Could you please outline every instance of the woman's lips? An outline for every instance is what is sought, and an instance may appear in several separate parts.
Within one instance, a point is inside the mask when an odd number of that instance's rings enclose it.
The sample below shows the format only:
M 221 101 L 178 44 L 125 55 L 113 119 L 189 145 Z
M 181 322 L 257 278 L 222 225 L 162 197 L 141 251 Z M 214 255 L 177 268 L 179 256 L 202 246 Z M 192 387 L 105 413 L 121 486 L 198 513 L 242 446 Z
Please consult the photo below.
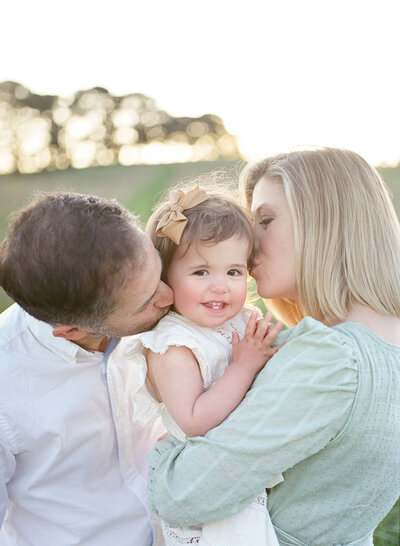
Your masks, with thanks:
M 250 276 L 254 277 L 255 275 L 256 269 L 259 267 L 260 263 L 261 262 L 255 263 L 253 261 L 253 263 L 249 271 Z

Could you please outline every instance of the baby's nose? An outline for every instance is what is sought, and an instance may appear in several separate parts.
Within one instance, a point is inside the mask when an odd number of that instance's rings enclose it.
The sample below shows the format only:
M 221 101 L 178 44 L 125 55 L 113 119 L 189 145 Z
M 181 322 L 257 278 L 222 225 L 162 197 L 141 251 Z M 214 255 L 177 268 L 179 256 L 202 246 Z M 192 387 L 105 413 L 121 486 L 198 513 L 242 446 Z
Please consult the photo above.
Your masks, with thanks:
M 215 281 L 211 286 L 211 291 L 215 292 L 216 293 L 224 293 L 228 290 L 226 282 L 222 281 Z

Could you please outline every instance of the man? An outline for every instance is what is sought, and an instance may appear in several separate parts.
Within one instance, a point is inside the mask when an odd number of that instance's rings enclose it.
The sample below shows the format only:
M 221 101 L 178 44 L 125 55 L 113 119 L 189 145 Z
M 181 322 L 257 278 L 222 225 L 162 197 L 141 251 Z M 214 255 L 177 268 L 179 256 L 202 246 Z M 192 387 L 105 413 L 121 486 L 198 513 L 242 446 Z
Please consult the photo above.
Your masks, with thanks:
M 160 425 L 144 430 L 132 423 L 129 397 L 136 379 L 124 356 L 124 340 L 115 339 L 150 329 L 167 311 L 173 300 L 173 293 L 160 279 L 162 263 L 150 241 L 137 225 L 135 217 L 117 203 L 96 197 L 69 193 L 42 194 L 12 218 L 7 235 L 0 249 L 0 284 L 16 303 L 0 315 L 0 527 L 0 544 L 47 546 L 83 545 L 88 546 L 150 546 L 154 539 L 147 506 L 146 455 L 162 432 Z

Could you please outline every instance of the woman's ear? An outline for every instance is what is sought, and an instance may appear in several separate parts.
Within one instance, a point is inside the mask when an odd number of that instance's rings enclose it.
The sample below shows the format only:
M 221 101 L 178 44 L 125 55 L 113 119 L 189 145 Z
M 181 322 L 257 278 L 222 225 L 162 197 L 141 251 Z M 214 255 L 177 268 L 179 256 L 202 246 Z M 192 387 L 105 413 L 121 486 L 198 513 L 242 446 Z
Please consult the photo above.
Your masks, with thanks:
M 81 339 L 87 335 L 88 331 L 80 328 L 64 325 L 59 325 L 54 327 L 52 332 L 54 337 L 60 337 L 72 341 L 76 341 Z

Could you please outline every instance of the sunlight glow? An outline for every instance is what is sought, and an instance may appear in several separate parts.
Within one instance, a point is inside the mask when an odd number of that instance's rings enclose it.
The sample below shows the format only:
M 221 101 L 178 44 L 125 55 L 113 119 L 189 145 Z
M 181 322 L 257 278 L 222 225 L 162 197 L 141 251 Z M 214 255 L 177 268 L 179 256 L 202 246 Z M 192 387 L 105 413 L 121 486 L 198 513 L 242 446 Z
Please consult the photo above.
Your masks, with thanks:
M 186 116 L 196 117 L 213 112 L 223 119 L 227 130 L 238 138 L 241 155 L 250 159 L 305 145 L 331 145 L 354 149 L 372 163 L 394 165 L 400 161 L 398 130 L 400 123 L 398 64 L 398 0 L 375 2 L 338 0 L 331 5 L 317 0 L 268 2 L 249 0 L 244 4 L 227 1 L 203 0 L 194 14 L 189 3 L 178 0 L 127 3 L 123 0 L 114 0 L 112 10 L 106 5 L 96 5 L 95 18 L 93 4 L 75 0 L 60 4 L 63 16 L 52 24 L 37 13 L 51 13 L 54 4 L 48 0 L 40 0 L 34 3 L 23 0 L 17 3 L 7 3 L 7 21 L 18 21 L 18 35 L 25 39 L 16 41 L 14 25 L 4 25 L 0 38 L 3 42 L 0 81 L 12 80 L 22 84 L 14 91 L 21 100 L 26 94 L 25 85 L 35 93 L 61 95 L 54 109 L 54 122 L 65 128 L 64 143 L 74 142 L 78 136 L 99 142 L 95 155 L 91 145 L 73 162 L 85 163 L 84 157 L 93 156 L 101 164 L 108 164 L 111 155 L 101 151 L 102 135 L 94 118 L 84 116 L 88 109 L 100 103 L 97 116 L 107 116 L 115 106 L 97 85 L 107 88 L 113 96 L 124 97 L 111 117 L 116 141 L 127 147 L 118 154 L 131 164 L 133 157 L 160 161 L 180 155 L 182 161 L 189 155 L 185 145 L 189 139 L 207 137 L 203 123 L 195 121 L 183 134 L 178 128 L 174 137 L 181 146 L 170 144 L 167 153 L 154 143 L 149 151 L 129 149 L 133 143 L 144 143 L 129 130 L 140 121 L 151 139 L 165 140 L 163 113 L 155 107 L 156 103 L 173 117 Z M 77 90 L 98 89 L 80 96 L 81 119 L 71 121 L 70 98 Z M 40 154 L 43 143 L 39 138 L 26 144 L 24 165 L 30 170 L 34 162 L 31 155 Z M 3 148 L 9 134 L 3 125 L 0 146 L 0 169 L 13 170 L 13 162 Z M 206 139 L 199 149 L 193 150 L 191 157 L 208 157 Z M 223 135 L 218 146 L 227 151 L 232 143 Z M 160 150 L 160 159 L 155 159 L 155 149 Z M 74 36 L 84 36 L 86 40 L 75 40 Z M 143 105 L 141 92 L 149 103 Z M 101 32 L 107 27 L 107 37 Z

